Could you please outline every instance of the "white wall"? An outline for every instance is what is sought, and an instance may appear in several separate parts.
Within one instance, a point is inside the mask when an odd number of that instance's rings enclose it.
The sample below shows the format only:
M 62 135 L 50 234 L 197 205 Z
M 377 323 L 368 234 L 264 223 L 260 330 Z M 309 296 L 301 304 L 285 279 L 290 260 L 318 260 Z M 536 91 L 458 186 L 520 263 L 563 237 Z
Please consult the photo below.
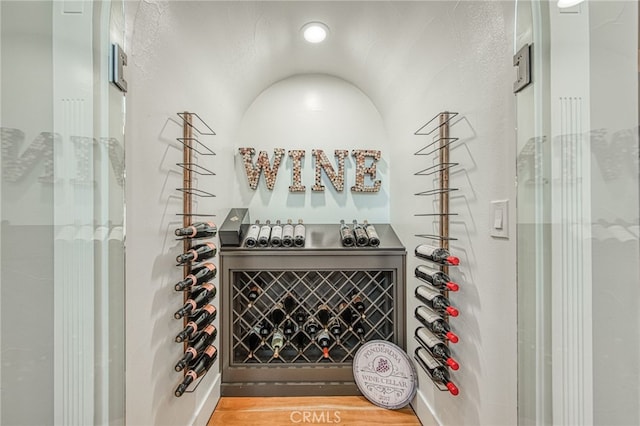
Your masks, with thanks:
M 450 235 L 458 239 L 450 243 L 451 251 L 460 257 L 462 266 L 450 269 L 450 276 L 462 287 L 458 293 L 450 293 L 451 302 L 460 309 L 460 316 L 449 321 L 453 329 L 460 337 L 460 343 L 449 346 L 462 367 L 451 375 L 461 391 L 458 398 L 434 389 L 424 373 L 419 374 L 420 391 L 415 405 L 425 424 L 465 425 L 516 425 L 516 363 L 515 184 L 515 137 L 512 56 L 513 5 L 501 2 L 460 2 L 456 4 L 430 3 L 430 13 L 437 18 L 417 42 L 421 54 L 408 64 L 408 73 L 422 75 L 398 87 L 398 103 L 385 118 L 391 136 L 396 142 L 391 164 L 403 164 L 402 168 L 392 169 L 392 223 L 410 253 L 423 240 L 413 236 L 417 233 L 437 233 L 430 218 L 412 216 L 436 211 L 429 197 L 417 197 L 412 194 L 435 187 L 430 177 L 416 177 L 411 174 L 432 164 L 430 158 L 411 155 L 428 142 L 428 137 L 411 136 L 413 132 L 438 112 L 448 110 L 460 113 L 451 126 L 451 136 L 461 138 L 451 146 L 450 161 L 460 163 L 451 172 L 450 185 L 460 189 L 451 194 L 450 211 L 459 215 L 451 218 Z M 492 218 L 490 200 L 510 199 L 510 239 L 493 239 L 488 233 Z M 413 292 L 416 282 L 412 272 L 419 263 L 411 254 L 407 262 L 408 289 L 408 351 L 411 355 L 416 346 L 412 334 L 417 324 L 411 313 L 417 304 Z M 425 404 L 431 408 L 433 415 L 431 419 Z
M 413 154 L 422 141 L 411 133 L 443 108 L 458 111 L 462 119 L 452 128 L 452 135 L 462 138 L 451 154 L 461 165 L 452 182 L 461 189 L 451 205 L 459 214 L 451 228 L 460 240 L 451 246 L 464 264 L 453 276 L 462 283 L 462 291 L 453 297 L 463 314 L 453 323 L 462 340 L 453 351 L 463 367 L 454 375 L 462 393 L 457 399 L 434 390 L 422 372 L 420 376 L 421 393 L 416 406 L 426 425 L 433 422 L 423 402 L 425 398 L 442 424 L 512 424 L 516 422 L 515 234 L 508 240 L 495 240 L 488 236 L 490 199 L 514 199 L 515 154 L 511 58 L 512 8 L 509 3 L 491 2 L 236 2 L 141 2 L 130 5 L 130 47 L 127 147 L 127 424 L 184 424 L 192 422 L 200 407 L 215 398 L 207 394 L 216 377 L 208 377 L 195 394 L 176 398 L 171 394 L 179 378 L 171 369 L 181 350 L 172 341 L 180 326 L 171 316 L 181 298 L 170 288 L 181 273 L 171 265 L 180 248 L 170 235 L 182 204 L 175 190 L 180 184 L 180 175 L 174 164 L 180 159 L 180 145 L 174 140 L 181 132 L 174 113 L 187 109 L 199 112 L 219 134 L 212 138 L 217 156 L 200 159 L 218 175 L 198 182 L 218 196 L 198 203 L 201 211 L 217 213 L 220 222 L 229 208 L 247 202 L 254 218 L 301 217 L 310 221 L 334 221 L 344 215 L 390 220 L 410 253 L 419 241 L 412 234 L 428 230 L 429 224 L 412 216 L 430 209 L 428 200 L 411 195 L 429 185 L 412 174 L 424 167 Z M 337 147 L 382 147 L 381 176 L 390 186 L 373 197 L 357 198 L 347 191 L 338 195 L 328 185 L 325 194 L 305 194 L 302 202 L 286 191 L 290 165 L 284 164 L 272 195 L 261 185 L 255 194 L 248 191 L 236 148 L 247 145 L 257 147 L 305 148 L 308 152 L 303 173 L 304 184 L 311 187 L 310 150 L 316 146 L 329 153 Z M 301 24 L 320 17 L 332 28 L 328 45 L 310 48 L 297 40 Z M 331 108 L 314 115 L 300 108 L 298 99 L 310 85 L 318 85 Z M 319 128 L 318 123 L 337 123 L 336 129 Z M 199 414 L 203 420 L 213 408 L 210 403 Z M 409 254 L 408 276 L 417 264 Z M 357 114 L 353 121 L 347 123 L 345 113 Z M 410 278 L 407 293 L 412 294 L 413 282 Z M 410 334 L 417 323 L 408 321 Z M 409 297 L 409 313 L 416 303 Z M 347 168 L 347 180 L 354 170 Z

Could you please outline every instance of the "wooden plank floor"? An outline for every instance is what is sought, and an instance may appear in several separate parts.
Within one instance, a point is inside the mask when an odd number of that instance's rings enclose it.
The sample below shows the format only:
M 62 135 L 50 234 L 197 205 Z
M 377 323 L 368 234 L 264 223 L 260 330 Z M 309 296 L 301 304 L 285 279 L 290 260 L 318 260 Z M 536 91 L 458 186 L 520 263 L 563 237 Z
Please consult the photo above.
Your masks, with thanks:
M 276 426 L 300 424 L 367 425 L 384 425 L 388 426 L 421 425 L 410 406 L 397 410 L 387 410 L 376 406 L 361 396 L 338 396 L 336 397 L 222 397 L 210 419 L 207 426 Z

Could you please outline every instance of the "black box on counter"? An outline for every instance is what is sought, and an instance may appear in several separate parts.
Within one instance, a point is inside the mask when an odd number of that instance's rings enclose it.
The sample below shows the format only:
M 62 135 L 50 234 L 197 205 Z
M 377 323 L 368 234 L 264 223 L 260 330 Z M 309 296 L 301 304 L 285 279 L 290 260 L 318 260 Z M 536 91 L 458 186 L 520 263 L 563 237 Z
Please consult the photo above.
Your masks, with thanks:
M 249 213 L 247 208 L 232 208 L 220 228 L 218 232 L 221 247 L 222 246 L 241 246 L 243 239 L 243 229 L 242 225 L 250 223 Z

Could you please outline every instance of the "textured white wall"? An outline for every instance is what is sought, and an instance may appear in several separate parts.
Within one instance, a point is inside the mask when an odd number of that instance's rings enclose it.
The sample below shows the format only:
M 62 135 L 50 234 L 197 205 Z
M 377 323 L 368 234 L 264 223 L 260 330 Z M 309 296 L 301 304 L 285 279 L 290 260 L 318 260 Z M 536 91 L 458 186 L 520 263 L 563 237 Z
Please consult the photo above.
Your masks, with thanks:
M 461 266 L 450 269 L 450 276 L 462 287 L 458 293 L 450 293 L 452 304 L 460 309 L 460 316 L 450 320 L 453 329 L 460 337 L 460 342 L 449 346 L 462 367 L 451 375 L 461 390 L 458 398 L 436 390 L 423 372 L 419 374 L 420 389 L 416 407 L 425 424 L 462 425 L 513 425 L 517 423 L 516 398 L 516 325 L 515 144 L 515 134 L 512 56 L 513 5 L 501 2 L 430 2 L 430 13 L 437 18 L 416 41 L 420 54 L 407 63 L 407 73 L 422 75 L 396 87 L 398 102 L 385 118 L 391 136 L 396 142 L 391 164 L 404 164 L 401 168 L 392 168 L 392 223 L 410 253 L 407 263 L 408 351 L 412 355 L 416 345 L 412 335 L 417 323 L 411 314 L 417 303 L 413 294 L 416 282 L 412 272 L 419 263 L 412 254 L 415 246 L 425 240 L 413 236 L 417 233 L 438 233 L 430 218 L 412 216 L 436 211 L 431 197 L 417 197 L 412 194 L 435 187 L 431 177 L 415 177 L 414 173 L 433 164 L 429 157 L 411 155 L 429 142 L 429 137 L 411 135 L 438 112 L 446 110 L 459 112 L 452 125 L 450 135 L 461 139 L 451 146 L 450 161 L 460 164 L 451 170 L 450 185 L 459 189 L 451 194 L 450 211 L 458 215 L 450 218 L 450 235 L 458 239 L 450 243 L 451 251 L 461 258 Z M 488 234 L 492 221 L 491 200 L 509 199 L 510 239 L 495 239 Z M 430 406 L 434 414 L 432 419 L 425 405 Z
M 323 195 L 307 193 L 295 208 L 300 217 L 315 221 L 337 220 L 344 214 L 390 220 L 411 253 L 418 241 L 412 234 L 429 230 L 429 223 L 412 215 L 429 211 L 429 201 L 411 195 L 429 185 L 412 174 L 424 167 L 412 153 L 420 147 L 420 139 L 410 135 L 432 115 L 445 108 L 458 111 L 462 120 L 453 127 L 452 134 L 461 138 L 451 157 L 462 164 L 452 181 L 460 189 L 451 207 L 460 214 L 451 228 L 460 240 L 452 245 L 464 264 L 453 276 L 462 283 L 462 292 L 453 298 L 463 312 L 454 325 L 462 340 L 453 351 L 463 367 L 454 375 L 462 394 L 457 399 L 436 391 L 421 372 L 417 409 L 426 425 L 434 422 L 422 400 L 426 399 L 443 424 L 516 424 L 515 235 L 509 240 L 495 240 L 488 236 L 490 199 L 514 199 L 515 156 L 511 58 L 512 8 L 510 3 L 491 2 L 236 2 L 141 2 L 129 5 L 130 26 L 127 165 L 127 424 L 184 424 L 192 422 L 203 404 L 200 421 L 209 414 L 216 396 L 208 394 L 216 377 L 208 377 L 195 395 L 171 396 L 179 376 L 170 370 L 180 350 L 171 341 L 180 328 L 171 315 L 179 301 L 170 286 L 180 277 L 171 262 L 180 249 L 169 234 L 179 221 L 174 215 L 182 206 L 175 190 L 181 182 L 174 163 L 180 159 L 179 126 L 174 120 L 175 113 L 188 108 L 204 116 L 219 135 L 213 138 L 216 156 L 202 160 L 219 175 L 198 180 L 218 197 L 200 202 L 197 209 L 218 215 L 217 222 L 242 200 L 259 213 L 253 218 L 275 218 L 294 202 L 284 188 L 290 170 L 285 163 L 273 194 L 266 194 L 263 185 L 255 195 L 248 192 L 236 148 L 252 143 L 256 148 L 279 145 L 287 150 L 301 146 L 308 150 L 303 177 L 305 185 L 310 186 L 310 151 L 314 146 L 329 152 L 338 147 L 385 147 L 379 173 L 390 186 L 375 197 L 355 199 L 350 192 L 338 197 L 329 186 Z M 339 140 L 332 129 L 313 128 L 304 142 L 298 137 L 314 123 L 307 112 L 302 113 L 294 100 L 311 84 L 319 84 L 333 108 L 320 113 L 319 122 L 335 122 L 351 140 Z M 297 29 L 308 20 L 322 18 L 333 30 L 326 46 L 303 46 L 297 39 Z M 357 119 L 347 125 L 340 114 L 357 113 Z M 409 255 L 409 277 L 417 263 Z M 298 112 L 301 116 L 281 117 L 287 112 Z M 414 281 L 410 279 L 407 293 L 412 294 Z M 315 74 L 282 80 L 290 75 Z M 408 321 L 410 336 L 416 323 Z M 409 296 L 410 310 L 416 305 Z M 348 181 L 354 169 L 347 169 Z

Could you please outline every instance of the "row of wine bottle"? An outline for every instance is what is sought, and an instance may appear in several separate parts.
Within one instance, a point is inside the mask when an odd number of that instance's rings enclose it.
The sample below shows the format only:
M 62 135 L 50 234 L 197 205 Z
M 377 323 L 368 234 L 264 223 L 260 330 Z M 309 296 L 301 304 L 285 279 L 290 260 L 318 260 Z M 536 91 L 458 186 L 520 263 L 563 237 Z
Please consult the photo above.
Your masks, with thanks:
M 341 242 L 344 247 L 363 247 L 367 246 L 376 247 L 380 246 L 380 240 L 375 227 L 366 220 L 363 221 L 363 224 L 359 224 L 357 220 L 353 220 L 353 227 L 349 227 L 344 220 L 340 220 L 340 232 Z
M 278 354 L 284 340 L 290 341 L 297 332 L 298 347 L 308 338 L 315 339 L 322 349 L 325 358 L 329 358 L 328 351 L 333 338 L 338 344 L 342 335 L 348 330 L 356 334 L 360 340 L 364 340 L 365 332 L 364 320 L 366 307 L 361 298 L 355 290 L 349 295 L 350 301 L 342 301 L 333 312 L 326 303 L 320 303 L 314 312 L 309 313 L 303 303 L 298 303 L 294 295 L 288 294 L 270 310 L 265 319 L 255 326 L 249 336 L 249 346 L 253 352 L 255 342 L 251 334 L 255 334 L 260 337 L 260 346 L 264 345 L 267 338 L 271 335 L 271 347 L 274 351 L 274 358 L 278 358 Z
M 217 315 L 217 309 L 212 303 L 217 291 L 215 285 L 210 282 L 217 275 L 217 269 L 214 264 L 206 261 L 214 257 L 217 253 L 217 248 L 214 243 L 208 242 L 192 245 L 190 249 L 176 257 L 177 266 L 194 265 L 189 274 L 173 286 L 176 291 L 188 291 L 189 296 L 181 308 L 174 313 L 174 318 L 179 319 L 186 318 L 186 324 L 181 332 L 176 335 L 175 341 L 180 343 L 189 341 L 189 345 L 173 368 L 178 372 L 187 370 L 174 392 L 175 397 L 180 397 L 194 381 L 205 374 L 214 363 L 218 353 L 217 349 L 213 344 L 217 335 L 217 330 L 212 323 Z M 175 235 L 181 239 L 202 239 L 215 237 L 218 228 L 211 222 L 196 222 L 187 227 L 179 228 L 174 231 Z
M 288 219 L 286 224 L 283 225 L 279 219 L 273 226 L 270 220 L 261 225 L 259 219 L 248 228 L 244 242 L 244 246 L 248 248 L 261 247 L 259 248 L 276 247 L 283 247 L 287 248 L 296 247 L 300 248 L 305 246 L 306 234 L 306 229 L 301 218 L 294 227 L 291 219 Z
M 213 344 L 217 334 L 217 329 L 210 323 L 195 337 L 181 358 L 174 367 L 175 371 L 179 372 L 186 369 L 187 371 L 183 379 L 174 392 L 175 396 L 180 397 L 192 382 L 205 374 L 213 364 L 217 357 L 217 349 Z
M 423 326 L 416 328 L 414 337 L 420 345 L 415 351 L 415 357 L 436 384 L 444 386 L 452 395 L 458 395 L 459 389 L 451 380 L 447 367 L 453 370 L 459 370 L 459 363 L 452 358 L 450 349 L 445 342 L 456 343 L 460 340 L 457 335 L 452 332 L 447 320 L 447 316 L 457 317 L 459 313 L 458 309 L 452 306 L 447 296 L 449 292 L 455 292 L 459 291 L 459 285 L 451 280 L 449 276 L 442 271 L 433 269 L 420 264 L 415 270 L 415 276 L 425 284 L 418 285 L 415 289 L 415 296 L 426 305 L 417 306 L 414 314 Z M 457 266 L 460 262 L 459 258 L 452 255 L 447 249 L 427 244 L 421 244 L 416 247 L 415 252 L 416 257 L 427 260 L 440 266 Z

